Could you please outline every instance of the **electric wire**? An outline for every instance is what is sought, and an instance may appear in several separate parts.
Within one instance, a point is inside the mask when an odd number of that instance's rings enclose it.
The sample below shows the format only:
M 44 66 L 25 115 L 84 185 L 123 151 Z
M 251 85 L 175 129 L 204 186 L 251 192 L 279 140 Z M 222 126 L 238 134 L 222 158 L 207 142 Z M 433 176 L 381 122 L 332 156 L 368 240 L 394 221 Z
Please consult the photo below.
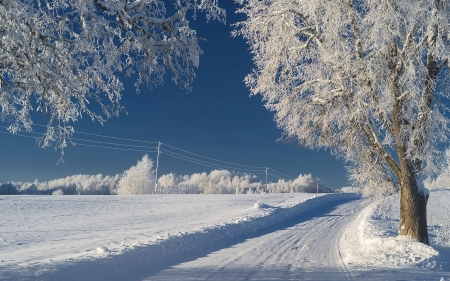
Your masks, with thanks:
M 284 180 L 284 178 L 282 178 L 274 174 L 268 173 L 267 172 L 268 175 L 280 180 Z
M 293 180 L 294 178 L 268 167 L 253 166 L 234 163 L 220 160 L 191 152 L 165 143 L 161 143 L 161 146 L 165 146 L 191 155 L 214 161 L 220 163 L 213 163 L 177 153 L 166 149 L 160 149 L 161 153 L 165 154 L 178 159 L 212 168 L 221 169 L 228 169 L 256 175 L 265 175 L 266 173 L 265 169 L 267 168 L 267 174 L 278 179 L 285 179 L 280 176 Z M 79 142 L 72 142 L 73 144 L 81 146 L 107 149 L 138 152 L 157 153 L 157 147 L 153 147 L 119 143 L 98 141 L 78 138 L 70 138 L 70 140 L 75 140 Z M 131 139 L 107 136 L 103 135 L 75 131 L 74 133 L 78 133 L 91 136 L 127 141 L 154 144 L 159 142 L 154 142 Z M 0 132 L 1 133 L 36 139 L 40 139 L 42 137 L 36 137 L 19 134 L 15 134 L 8 132 Z M 80 141 L 83 142 L 95 143 L 108 145 L 109 146 L 104 146 L 80 143 Z M 44 135 L 36 132 L 29 132 L 27 133 Z M 46 127 L 46 126 L 38 124 L 32 124 L 41 127 Z M 123 146 L 129 148 L 113 147 L 110 146 Z M 218 164 L 223 163 L 231 165 L 233 166 Z M 1 128 L 8 129 L 7 127 L 1 126 Z M 133 147 L 139 149 L 132 149 L 128 147 Z M 237 166 L 239 167 L 232 167 Z
M 113 145 L 129 147 L 141 148 L 150 149 L 157 149 L 157 147 L 142 146 L 136 145 L 124 144 L 108 142 L 97 141 L 84 139 L 69 137 L 71 138 L 67 138 L 71 140 L 83 141 L 92 143 L 96 143 L 109 145 Z M 32 132 L 28 132 L 26 133 L 41 135 L 42 137 L 43 133 L 33 132 Z M 1 126 L 0 127 L 0 128 L 4 128 L 7 129 L 7 127 Z M 87 146 L 86 144 L 85 146 Z
M 172 153 L 165 151 L 160 153 L 162 154 L 169 155 L 169 156 L 185 161 L 200 165 L 212 168 L 221 169 L 221 167 L 217 166 L 210 165 L 199 162 L 174 155 Z
M 193 153 L 170 145 L 163 143 L 161 143 L 161 144 L 166 146 L 183 152 L 200 157 L 211 160 L 227 164 L 229 164 L 237 166 L 253 168 L 261 169 L 265 169 L 266 167 L 251 166 L 247 165 L 238 164 L 230 162 L 223 161 L 216 159 Z
M 72 140 L 84 141 L 94 143 L 104 144 L 111 145 L 123 146 L 127 147 L 131 147 L 147 149 L 157 149 L 157 147 L 139 146 L 135 145 L 123 144 L 113 143 L 97 141 L 83 139 L 73 138 L 69 138 Z
M 76 147 L 77 145 L 82 146 L 92 147 L 99 148 L 109 149 L 126 151 L 143 152 L 154 153 L 158 152 L 156 150 L 150 151 L 152 150 L 141 150 L 124 148 L 114 147 L 99 146 L 86 144 L 73 142 L 73 143 Z M 38 137 L 30 136 L 19 134 L 12 134 L 14 133 L 0 131 L 0 133 L 4 134 L 8 134 L 10 135 L 23 137 L 27 138 L 31 138 L 36 140 L 41 139 Z
M 82 146 L 90 147 L 101 148 L 108 149 L 119 150 L 126 151 L 141 152 L 154 153 L 158 152 L 156 150 L 152 151 L 148 150 L 141 150 L 125 148 L 113 147 L 108 147 L 93 145 L 78 143 L 74 143 L 76 147 L 77 145 Z
M 138 142 L 145 143 L 157 144 L 158 142 L 147 141 L 131 139 L 116 137 L 109 136 L 96 134 L 83 132 L 79 131 L 74 131 L 75 135 L 77 133 L 87 135 L 99 137 L 101 137 L 113 139 L 121 140 Z M 34 124 L 31 125 L 42 127 L 47 127 L 47 126 L 39 124 L 32 123 Z
M 213 167 L 211 168 L 229 169 L 239 171 L 248 172 L 252 173 L 253 172 L 262 172 L 262 170 L 257 170 L 245 169 L 227 166 L 208 162 L 201 160 L 193 158 L 170 151 L 165 149 L 161 149 L 161 153 L 163 153 L 179 159 L 199 164 L 206 166 Z
M 292 177 L 284 174 L 275 170 L 271 168 L 267 168 L 270 170 L 276 173 L 277 174 L 278 174 L 291 179 L 296 179 Z
M 162 151 L 169 152 L 178 156 L 193 160 L 204 163 L 213 165 L 218 167 L 222 167 L 224 168 L 237 170 L 248 171 L 258 171 L 262 172 L 264 170 L 260 169 L 245 169 L 228 166 L 214 163 L 209 162 L 202 160 L 197 159 L 187 156 L 176 153 L 175 152 L 163 149 L 160 150 Z
M 29 138 L 35 139 L 35 140 L 39 139 L 39 137 L 35 137 L 31 136 L 23 135 L 17 133 L 13 134 L 14 133 L 0 131 L 0 133 L 5 134 L 16 136 L 24 137 Z

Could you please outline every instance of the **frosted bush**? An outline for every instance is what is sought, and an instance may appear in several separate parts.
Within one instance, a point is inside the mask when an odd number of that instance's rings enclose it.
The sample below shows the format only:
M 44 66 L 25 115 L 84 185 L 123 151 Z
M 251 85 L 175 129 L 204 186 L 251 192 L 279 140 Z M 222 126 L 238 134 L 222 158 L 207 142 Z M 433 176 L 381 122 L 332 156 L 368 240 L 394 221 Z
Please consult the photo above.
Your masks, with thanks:
M 63 191 L 60 189 L 54 191 L 53 190 L 52 195 L 64 195 Z
M 350 187 L 342 187 L 339 191 L 343 193 L 357 193 L 361 192 L 361 189 L 356 187 L 348 186 Z
M 432 227 L 435 233 L 435 238 L 432 240 L 435 244 L 443 246 L 450 246 L 450 213 L 447 208 L 447 210 L 443 210 L 439 213 L 434 215 L 430 215 L 430 224 Z
M 158 180 L 158 187 L 162 188 L 160 189 L 165 189 L 176 186 L 181 182 L 183 181 L 183 177 L 179 176 L 176 176 L 176 175 L 172 173 L 161 176 Z
M 300 174 L 297 178 L 292 181 L 279 180 L 278 182 L 272 183 L 267 184 L 267 193 L 283 193 L 300 192 L 313 193 L 317 192 L 317 188 L 320 193 L 324 193 L 331 192 L 331 190 L 325 186 L 323 184 L 319 178 L 313 178 L 311 174 L 306 174 L 304 175 Z
M 155 176 L 153 170 L 152 172 L 153 162 L 149 159 L 148 155 L 144 155 L 141 161 L 138 161 L 137 165 L 133 166 L 129 169 L 125 171 L 119 181 L 117 191 L 117 192 L 120 195 L 147 194 L 154 193 L 155 180 Z

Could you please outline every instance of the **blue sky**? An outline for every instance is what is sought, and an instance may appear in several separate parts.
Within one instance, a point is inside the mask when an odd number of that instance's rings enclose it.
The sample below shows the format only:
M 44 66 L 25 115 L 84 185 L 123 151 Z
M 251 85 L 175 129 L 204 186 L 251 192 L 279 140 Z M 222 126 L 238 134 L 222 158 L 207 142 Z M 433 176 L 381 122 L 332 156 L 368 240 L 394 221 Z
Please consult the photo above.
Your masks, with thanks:
M 242 38 L 233 38 L 229 35 L 232 29 L 231 24 L 244 19 L 242 15 L 235 15 L 236 5 L 230 0 L 223 0 L 218 3 L 228 10 L 227 25 L 217 22 L 206 23 L 204 16 L 200 15 L 196 21 L 192 21 L 193 28 L 197 30 L 199 36 L 208 39 L 200 43 L 204 53 L 201 57 L 196 79 L 193 84 L 193 91 L 188 93 L 172 83 L 169 78 L 165 84 L 154 89 L 141 88 L 141 94 L 136 94 L 133 86 L 134 80 L 124 80 L 126 89 L 123 95 L 122 105 L 126 107 L 128 113 L 108 120 L 103 126 L 86 118 L 73 124 L 76 131 L 122 138 L 164 143 L 188 151 L 223 161 L 246 165 L 271 168 L 291 177 L 309 173 L 322 179 L 326 185 L 335 188 L 348 185 L 344 163 L 335 159 L 328 151 L 313 151 L 291 144 L 276 142 L 281 135 L 273 120 L 273 114 L 265 109 L 260 96 L 249 97 L 249 92 L 242 81 L 253 66 L 247 45 Z M 56 164 L 60 158 L 60 153 L 52 148 L 42 149 L 30 138 L 1 134 L 3 144 L 0 149 L 1 160 L 0 181 L 44 181 L 76 174 L 97 174 L 112 175 L 123 172 L 140 159 L 145 152 L 116 150 L 81 146 L 71 147 L 66 149 L 63 163 Z M 197 172 L 209 172 L 212 168 L 177 159 L 166 154 L 161 154 L 159 175 L 172 172 L 178 174 L 191 174 Z M 135 143 L 80 134 L 74 134 L 75 138 L 97 141 L 154 147 L 156 144 Z M 33 120 L 38 124 L 45 124 L 45 117 L 39 117 Z M 105 144 L 83 142 L 87 144 L 101 146 L 113 146 Z M 194 156 L 175 150 L 171 151 L 188 156 Z M 156 153 L 148 153 L 151 158 L 156 159 Z M 34 127 L 35 131 L 42 132 L 41 127 Z M 270 182 L 278 179 L 269 177 Z M 139 150 L 143 148 L 127 147 Z

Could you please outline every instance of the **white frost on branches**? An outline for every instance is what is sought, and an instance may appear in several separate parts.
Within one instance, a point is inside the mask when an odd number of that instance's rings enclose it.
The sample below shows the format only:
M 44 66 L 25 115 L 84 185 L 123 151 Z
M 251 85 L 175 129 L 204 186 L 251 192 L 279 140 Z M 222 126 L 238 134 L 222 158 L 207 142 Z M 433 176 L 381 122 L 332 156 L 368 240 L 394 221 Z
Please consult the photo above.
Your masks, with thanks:
M 317 178 L 313 178 L 311 174 L 299 175 L 295 180 L 285 180 L 281 179 L 276 182 L 271 182 L 266 185 L 261 182 L 255 175 L 234 173 L 226 170 L 214 170 L 209 173 L 195 173 L 191 175 L 177 176 L 172 173 L 164 175 L 158 179 L 158 185 L 162 188 L 157 192 L 166 193 L 197 193 L 220 194 L 240 194 L 263 193 L 289 193 L 298 192 L 315 193 L 319 187 L 319 193 L 331 192 L 330 189 L 323 185 L 322 181 Z
M 280 180 L 264 185 L 255 175 L 236 173 L 224 170 L 214 170 L 209 173 L 197 173 L 182 176 L 171 173 L 158 177 L 158 194 L 197 194 L 201 193 L 226 194 L 279 193 L 290 193 L 294 192 L 305 193 L 315 193 L 318 186 L 320 194 L 333 191 L 325 186 L 319 178 L 313 178 L 310 174 L 300 175 L 294 180 Z M 151 160 L 144 156 L 143 160 L 120 175 L 111 176 L 95 175 L 75 175 L 45 182 L 12 182 L 0 183 L 0 195 L 31 194 L 47 195 L 59 190 L 66 195 L 96 195 L 137 194 L 154 193 L 154 179 L 155 171 L 151 170 L 152 166 Z
M 448 63 L 450 48 L 449 40 L 450 2 L 442 0 L 380 0 L 237 0 L 244 6 L 238 11 L 247 15 L 246 21 L 238 23 L 234 36 L 241 35 L 248 40 L 254 58 L 255 68 L 245 80 L 253 95 L 262 94 L 267 109 L 275 112 L 275 121 L 283 131 L 287 140 L 294 140 L 307 147 L 330 149 L 334 154 L 350 163 L 350 177 L 369 194 L 384 195 L 397 191 L 402 167 L 412 171 L 416 176 L 420 173 L 431 174 L 439 170 L 441 155 L 437 144 L 448 141 L 449 125 L 448 112 L 443 101 L 448 101 L 450 93 Z
M 14 133 L 22 129 L 31 130 L 32 122 L 30 112 L 39 111 L 48 118 L 48 125 L 42 146 L 49 146 L 54 140 L 61 149 L 66 146 L 66 139 L 74 132 L 70 123 L 78 120 L 83 114 L 101 122 L 121 111 L 120 101 L 123 85 L 119 78 L 120 73 L 137 78 L 135 86 L 137 91 L 142 83 L 151 87 L 161 83 L 166 74 L 170 72 L 173 81 L 188 89 L 195 75 L 194 70 L 199 65 L 199 56 L 202 52 L 199 46 L 196 31 L 191 29 L 187 17 L 188 12 L 195 18 L 197 10 L 206 13 L 208 19 L 225 20 L 225 11 L 219 8 L 216 0 L 76 0 L 1 0 L 0 5 L 0 104 L 2 121 L 12 122 L 8 130 Z M 96 102 L 100 107 L 90 105 Z
M 155 180 L 155 173 L 156 172 L 152 171 L 153 166 L 153 162 L 149 159 L 148 155 L 144 155 L 141 161 L 140 161 L 134 166 L 124 172 L 120 179 L 118 183 L 117 190 L 118 195 L 127 195 L 146 194 L 150 194 L 154 192 Z

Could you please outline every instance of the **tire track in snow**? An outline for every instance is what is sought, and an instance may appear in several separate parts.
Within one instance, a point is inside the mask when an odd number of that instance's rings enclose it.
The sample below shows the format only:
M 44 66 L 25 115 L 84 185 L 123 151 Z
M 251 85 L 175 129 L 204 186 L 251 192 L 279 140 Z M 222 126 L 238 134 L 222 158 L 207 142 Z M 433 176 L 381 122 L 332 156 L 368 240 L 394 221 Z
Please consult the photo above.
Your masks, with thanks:
M 341 232 L 361 209 L 365 205 L 363 200 L 349 201 L 332 202 L 334 203 L 314 209 L 295 218 L 262 231 L 257 235 L 231 247 L 217 251 L 205 257 L 173 267 L 144 280 L 148 281 L 157 280 L 234 280 L 353 280 L 352 276 L 343 263 L 338 248 Z

